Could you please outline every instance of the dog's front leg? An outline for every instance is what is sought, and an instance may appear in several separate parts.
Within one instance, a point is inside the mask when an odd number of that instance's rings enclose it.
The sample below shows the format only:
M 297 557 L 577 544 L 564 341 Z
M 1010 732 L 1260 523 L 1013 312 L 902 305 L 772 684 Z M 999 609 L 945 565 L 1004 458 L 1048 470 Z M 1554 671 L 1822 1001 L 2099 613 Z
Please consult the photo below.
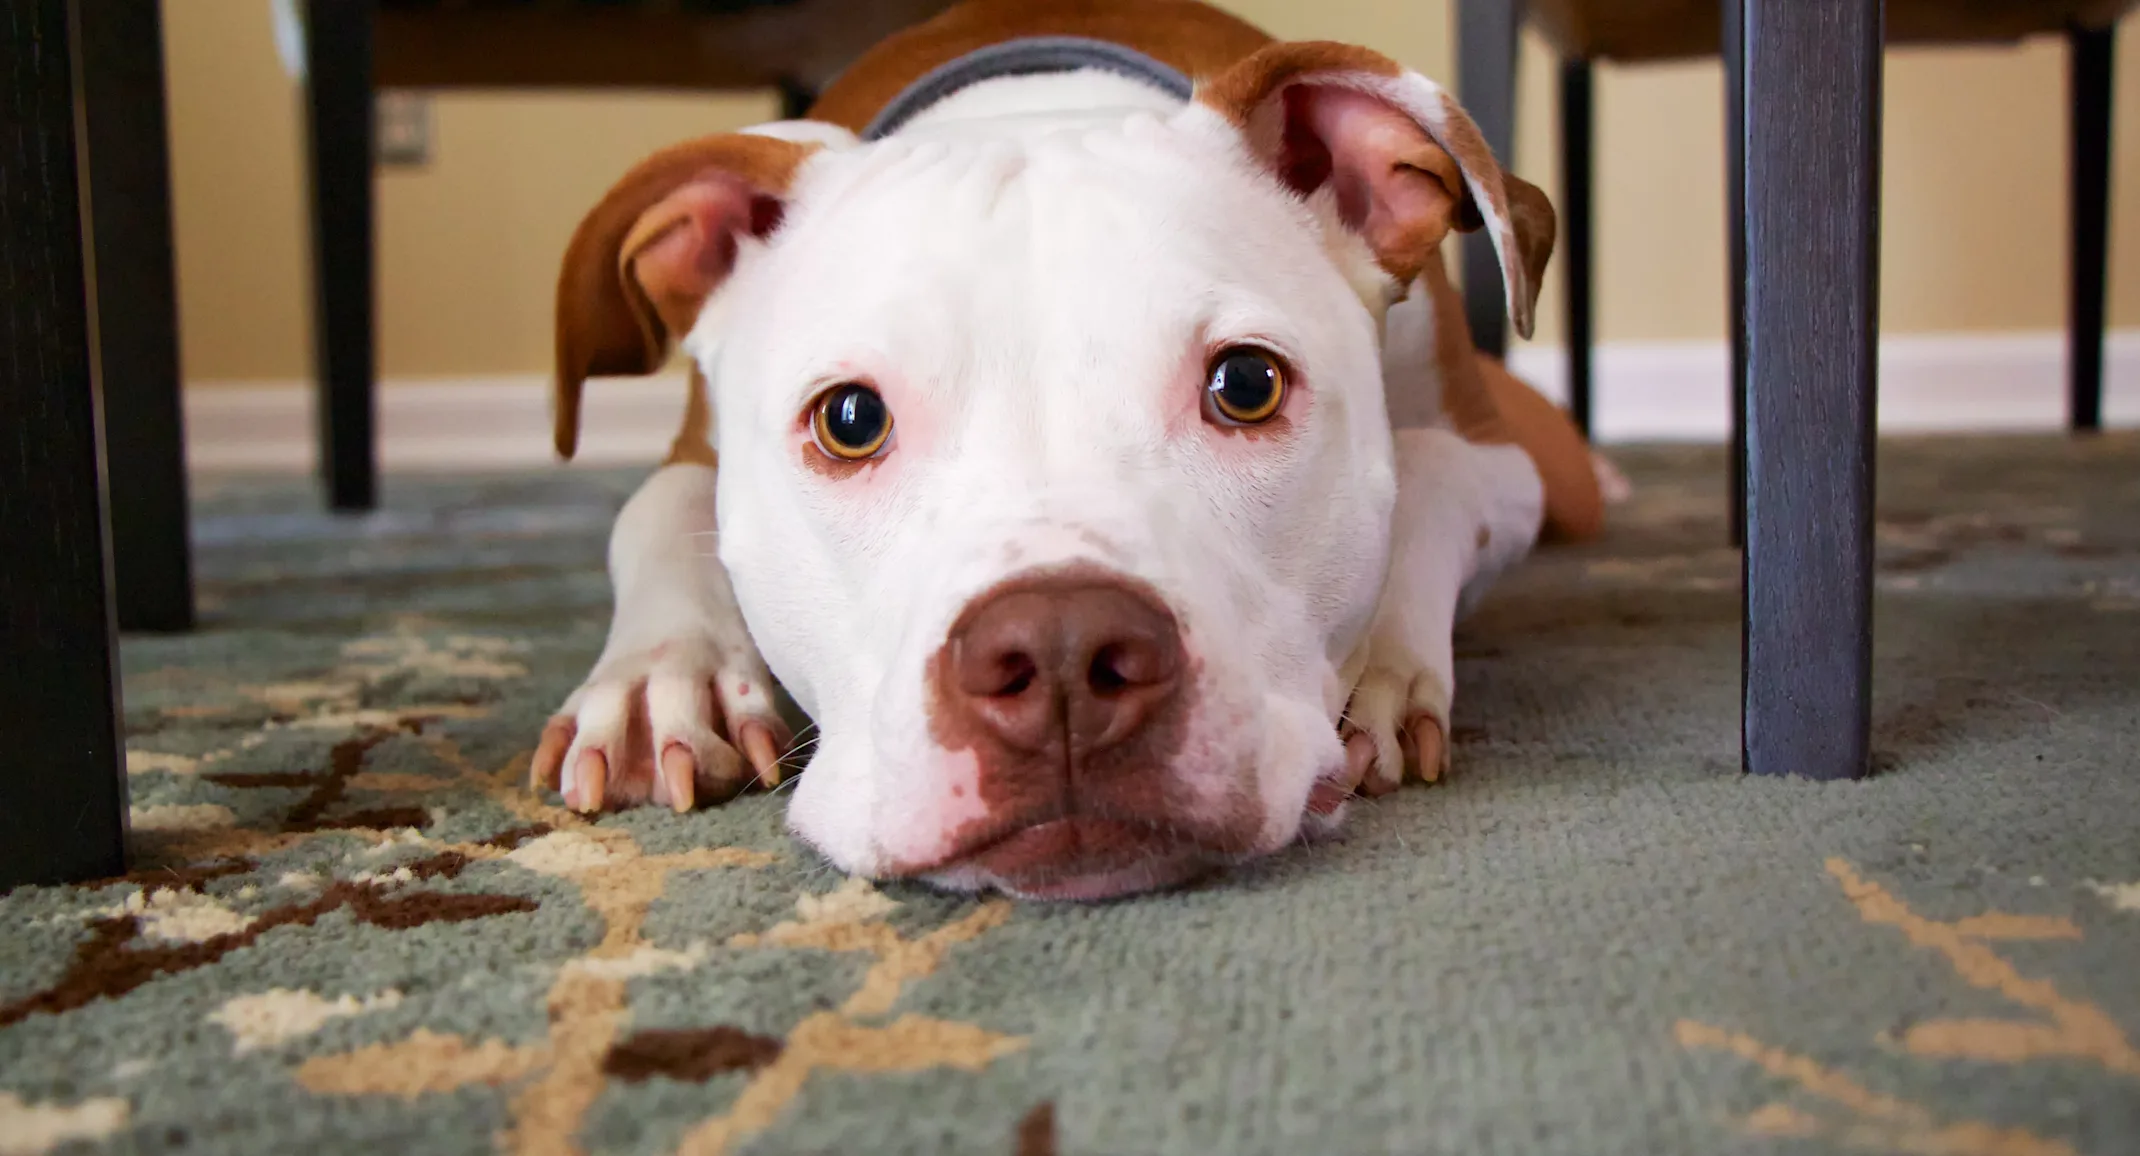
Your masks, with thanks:
M 1344 725 L 1352 766 L 1363 769 L 1358 790 L 1371 796 L 1395 789 L 1409 773 L 1432 783 L 1448 769 L 1448 727 L 1454 687 L 1452 628 L 1500 572 L 1525 555 L 1536 541 L 1543 509 L 1543 489 L 1533 462 L 1517 445 L 1476 445 L 1445 429 L 1399 429 L 1395 444 L 1399 488 L 1393 519 L 1389 572 L 1367 645 L 1367 658 L 1348 705 Z
M 568 806 L 586 812 L 652 802 L 685 811 L 700 801 L 722 801 L 736 794 L 755 776 L 774 779 L 785 730 L 777 712 L 770 676 L 742 621 L 726 572 L 716 558 L 714 466 L 676 461 L 653 474 L 621 510 L 610 539 L 608 565 L 616 604 L 607 643 L 588 678 L 550 720 L 530 768 L 534 787 L 561 789 Z

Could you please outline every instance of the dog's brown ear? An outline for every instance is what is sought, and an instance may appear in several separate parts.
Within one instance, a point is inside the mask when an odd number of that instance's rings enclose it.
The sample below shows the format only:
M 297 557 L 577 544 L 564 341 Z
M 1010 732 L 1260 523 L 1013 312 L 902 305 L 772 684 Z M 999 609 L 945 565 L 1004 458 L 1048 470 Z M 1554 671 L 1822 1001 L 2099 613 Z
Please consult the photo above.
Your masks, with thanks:
M 1239 127 L 1255 154 L 1287 185 L 1304 196 L 1330 186 L 1345 224 L 1367 242 L 1384 271 L 1408 285 L 1437 254 L 1446 233 L 1486 228 L 1500 257 L 1510 316 L 1518 333 L 1530 337 L 1536 300 L 1556 234 L 1552 205 L 1539 189 L 1504 172 L 1476 126 L 1449 95 L 1431 81 L 1368 49 L 1330 42 L 1279 42 L 1266 47 L 1198 86 L 1196 100 Z
M 708 297 L 730 275 L 743 237 L 763 239 L 778 226 L 791 182 L 806 157 L 822 146 L 757 135 L 727 132 L 680 144 L 651 156 L 627 173 L 582 220 L 566 251 L 557 291 L 554 438 L 558 454 L 569 459 L 576 449 L 581 392 L 588 376 L 652 374 L 667 360 L 673 341 L 691 327 Z

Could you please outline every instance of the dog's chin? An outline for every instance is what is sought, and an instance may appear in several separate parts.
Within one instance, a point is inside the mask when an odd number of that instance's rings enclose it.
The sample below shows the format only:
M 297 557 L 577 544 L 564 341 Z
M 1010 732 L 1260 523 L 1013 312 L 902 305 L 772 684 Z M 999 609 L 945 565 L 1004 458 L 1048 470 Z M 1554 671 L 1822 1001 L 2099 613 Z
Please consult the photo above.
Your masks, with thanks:
M 943 889 L 964 892 L 999 891 L 1017 898 L 1040 901 L 1098 901 L 1185 886 L 1218 868 L 1224 858 L 1203 850 L 1159 840 L 1151 829 L 1105 819 L 1071 816 L 1025 827 L 941 866 L 918 873 L 919 880 Z

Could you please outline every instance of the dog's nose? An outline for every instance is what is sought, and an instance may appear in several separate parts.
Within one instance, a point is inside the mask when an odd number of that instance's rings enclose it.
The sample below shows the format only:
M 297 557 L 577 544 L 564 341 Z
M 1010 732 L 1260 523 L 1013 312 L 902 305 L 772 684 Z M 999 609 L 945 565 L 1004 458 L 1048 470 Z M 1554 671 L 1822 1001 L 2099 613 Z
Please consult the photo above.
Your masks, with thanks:
M 1072 771 L 1090 755 L 1130 740 L 1177 694 L 1184 660 L 1180 633 L 1172 613 L 1122 580 L 1093 577 L 1016 584 L 986 595 L 968 607 L 949 637 L 950 690 L 993 742 L 1025 754 L 1060 751 Z

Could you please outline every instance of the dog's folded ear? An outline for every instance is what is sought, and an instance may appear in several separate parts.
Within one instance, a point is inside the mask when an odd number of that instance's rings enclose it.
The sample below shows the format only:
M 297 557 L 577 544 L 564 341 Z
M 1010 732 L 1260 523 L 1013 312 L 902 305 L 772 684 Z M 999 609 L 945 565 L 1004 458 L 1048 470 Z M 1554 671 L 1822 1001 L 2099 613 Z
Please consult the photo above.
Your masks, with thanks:
M 790 185 L 804 160 L 822 145 L 748 133 L 724 133 L 678 144 L 653 155 L 628 172 L 583 219 L 567 248 L 557 290 L 554 434 L 558 454 L 569 459 L 576 449 L 581 392 L 588 376 L 652 374 L 666 361 L 675 340 L 690 329 L 707 299 L 730 274 L 745 238 L 764 239 L 778 226 Z
M 1304 196 L 1329 186 L 1345 224 L 1367 243 L 1382 268 L 1402 284 L 1410 284 L 1437 254 L 1447 232 L 1486 228 L 1500 257 L 1510 317 L 1521 336 L 1531 336 L 1536 299 L 1555 238 L 1555 213 L 1542 191 L 1504 171 L 1470 117 L 1435 83 L 1370 50 L 1332 42 L 1280 42 L 1269 45 L 1197 86 L 1195 101 L 1239 128 L 1255 155 L 1285 184 Z

